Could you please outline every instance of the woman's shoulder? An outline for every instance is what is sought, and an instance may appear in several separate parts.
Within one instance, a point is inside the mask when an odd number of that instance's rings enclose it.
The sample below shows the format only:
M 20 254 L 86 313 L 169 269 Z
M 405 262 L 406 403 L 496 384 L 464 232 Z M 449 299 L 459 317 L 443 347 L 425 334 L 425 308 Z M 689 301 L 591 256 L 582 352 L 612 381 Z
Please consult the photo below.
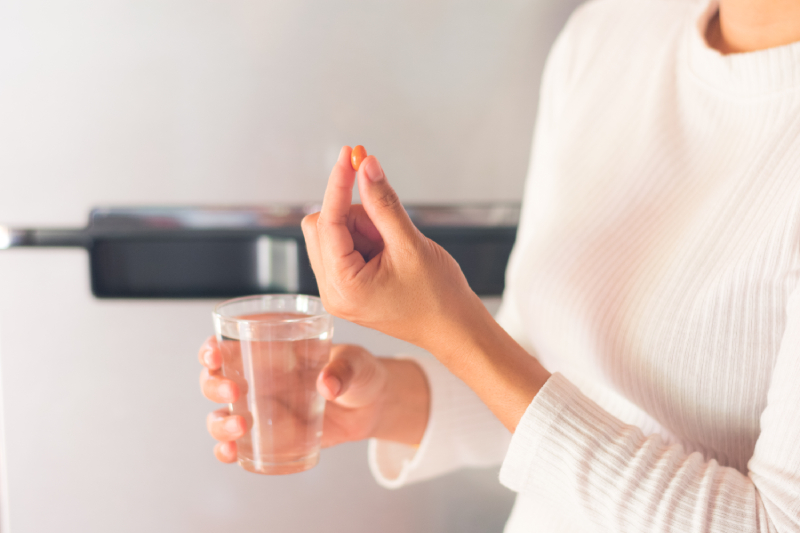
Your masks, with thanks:
M 650 70 L 672 50 L 677 50 L 679 36 L 692 21 L 695 13 L 699 14 L 707 0 L 590 0 L 576 9 L 566 24 L 551 53 L 552 68 L 560 71 L 560 76 L 565 83 L 583 83 L 599 75 L 623 70 L 627 73 L 640 67 L 642 71 Z
M 579 27 L 585 29 L 593 27 L 618 28 L 626 27 L 635 31 L 636 28 L 666 28 L 675 24 L 680 24 L 684 22 L 688 13 L 694 12 L 707 4 L 707 0 L 590 0 L 576 8 L 566 27 Z

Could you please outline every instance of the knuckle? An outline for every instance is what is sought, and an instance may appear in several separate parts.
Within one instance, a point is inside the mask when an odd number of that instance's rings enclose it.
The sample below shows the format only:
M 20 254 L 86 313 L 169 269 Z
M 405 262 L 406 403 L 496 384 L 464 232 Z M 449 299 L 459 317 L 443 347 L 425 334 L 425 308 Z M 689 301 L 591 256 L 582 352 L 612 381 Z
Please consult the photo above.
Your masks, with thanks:
M 334 344 L 331 346 L 330 359 L 335 360 L 343 355 L 349 350 L 350 346 L 349 344 Z
M 318 233 L 324 231 L 326 227 L 332 224 L 339 222 L 343 217 L 346 221 L 346 214 L 344 217 L 330 213 L 320 213 L 315 220 L 315 227 Z
M 361 382 L 365 374 L 370 372 L 370 360 L 371 354 L 361 347 L 356 345 L 349 345 L 343 345 L 343 348 L 336 361 L 339 366 L 339 376 L 345 378 L 349 381 L 354 381 Z
M 214 384 L 210 379 L 202 386 L 202 392 L 205 398 L 211 401 L 216 403 L 220 403 L 219 395 L 216 388 Z
M 363 363 L 369 360 L 371 356 L 370 352 L 361 346 L 349 344 L 347 346 L 348 350 L 348 354 L 351 360 L 357 361 L 359 363 Z
M 331 375 L 332 374 L 344 381 L 351 379 L 354 373 L 354 367 L 351 360 L 345 357 L 340 357 L 334 361 L 331 370 L 332 370 Z
M 214 421 L 211 425 L 210 432 L 213 438 L 220 441 L 226 442 L 230 440 L 230 432 L 225 429 L 223 420 Z
M 379 206 L 386 209 L 393 208 L 400 204 L 399 196 L 397 194 L 394 190 L 390 188 L 386 191 L 378 198 L 377 202 Z
M 219 380 L 221 387 L 219 388 L 225 388 L 226 390 L 225 398 L 222 398 L 223 402 L 235 402 L 238 398 L 240 393 L 238 384 L 232 380 L 224 379 Z
M 219 440 L 220 428 L 220 422 L 221 418 L 214 413 L 210 413 L 207 417 L 206 422 L 207 430 L 215 439 Z
M 333 348 L 337 349 L 338 352 L 346 353 L 358 347 L 359 346 L 348 343 L 341 343 L 333 345 Z
M 223 401 L 221 391 L 221 380 L 218 378 L 210 377 L 206 379 L 202 386 L 204 396 L 209 399 L 215 402 L 219 403 Z
M 367 351 L 361 355 L 359 367 L 359 371 L 356 377 L 359 383 L 364 384 L 371 383 L 375 378 L 377 374 L 377 368 L 369 359 L 371 356 Z
M 301 229 L 305 232 L 317 227 L 316 226 L 319 215 L 317 212 L 313 214 L 307 215 L 301 220 Z

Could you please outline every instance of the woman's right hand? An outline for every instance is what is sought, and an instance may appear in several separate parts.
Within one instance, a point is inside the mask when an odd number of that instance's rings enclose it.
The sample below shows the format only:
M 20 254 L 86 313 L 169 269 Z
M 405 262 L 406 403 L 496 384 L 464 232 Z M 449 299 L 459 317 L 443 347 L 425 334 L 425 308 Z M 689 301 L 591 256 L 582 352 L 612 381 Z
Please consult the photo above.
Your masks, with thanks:
M 327 401 L 323 425 L 322 447 L 329 447 L 345 442 L 373 437 L 411 444 L 419 444 L 427 424 L 429 397 L 427 380 L 417 364 L 408 360 L 377 358 L 360 346 L 340 344 L 332 347 L 329 361 L 317 378 L 317 389 Z M 222 357 L 215 338 L 211 336 L 199 349 L 199 358 L 203 368 L 200 377 L 200 385 L 204 396 L 217 403 L 234 403 L 240 394 L 237 384 L 221 375 Z M 231 463 L 237 460 L 236 440 L 246 432 L 246 422 L 242 416 L 230 415 L 227 407 L 211 412 L 207 418 L 207 430 L 218 442 L 214 448 L 215 457 L 222 462 Z

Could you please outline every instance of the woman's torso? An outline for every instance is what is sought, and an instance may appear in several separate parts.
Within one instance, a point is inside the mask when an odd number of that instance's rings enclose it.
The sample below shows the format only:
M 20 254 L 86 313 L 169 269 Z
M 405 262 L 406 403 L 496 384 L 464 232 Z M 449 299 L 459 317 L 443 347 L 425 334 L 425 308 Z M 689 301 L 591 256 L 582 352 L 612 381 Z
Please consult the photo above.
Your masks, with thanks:
M 759 416 L 765 405 L 772 367 L 784 332 L 787 300 L 798 282 L 800 258 L 800 68 L 784 64 L 800 54 L 797 46 L 727 58 L 705 48 L 695 24 L 704 7 L 678 0 L 607 0 L 586 5 L 572 20 L 560 44 L 560 57 L 553 57 L 550 123 L 540 129 L 526 195 L 523 224 L 509 276 L 530 347 L 549 370 L 563 373 L 603 407 L 620 418 L 744 472 L 759 433 Z

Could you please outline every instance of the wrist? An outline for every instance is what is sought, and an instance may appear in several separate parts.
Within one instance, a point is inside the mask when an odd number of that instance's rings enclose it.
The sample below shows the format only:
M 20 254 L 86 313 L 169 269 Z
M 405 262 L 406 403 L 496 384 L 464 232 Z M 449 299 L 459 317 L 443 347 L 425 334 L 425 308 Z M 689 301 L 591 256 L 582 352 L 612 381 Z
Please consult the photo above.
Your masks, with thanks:
M 513 432 L 528 406 L 550 376 L 549 372 L 508 334 L 481 303 L 480 309 L 472 309 L 470 313 L 449 325 L 439 343 L 430 350 L 449 370 L 468 385 L 507 428 Z
M 465 293 L 444 303 L 422 323 L 417 326 L 418 330 L 424 332 L 421 340 L 413 343 L 433 355 L 448 367 L 447 359 L 458 358 L 458 354 L 463 352 L 466 346 L 472 343 L 472 337 L 486 329 L 486 325 L 495 322 L 493 317 L 486 308 L 482 300 L 472 290 Z
M 371 436 L 373 438 L 413 445 L 419 445 L 427 427 L 430 405 L 430 391 L 426 376 L 420 367 L 414 361 L 405 359 L 379 358 L 380 363 L 386 368 L 387 379 L 381 395 L 378 419 Z

